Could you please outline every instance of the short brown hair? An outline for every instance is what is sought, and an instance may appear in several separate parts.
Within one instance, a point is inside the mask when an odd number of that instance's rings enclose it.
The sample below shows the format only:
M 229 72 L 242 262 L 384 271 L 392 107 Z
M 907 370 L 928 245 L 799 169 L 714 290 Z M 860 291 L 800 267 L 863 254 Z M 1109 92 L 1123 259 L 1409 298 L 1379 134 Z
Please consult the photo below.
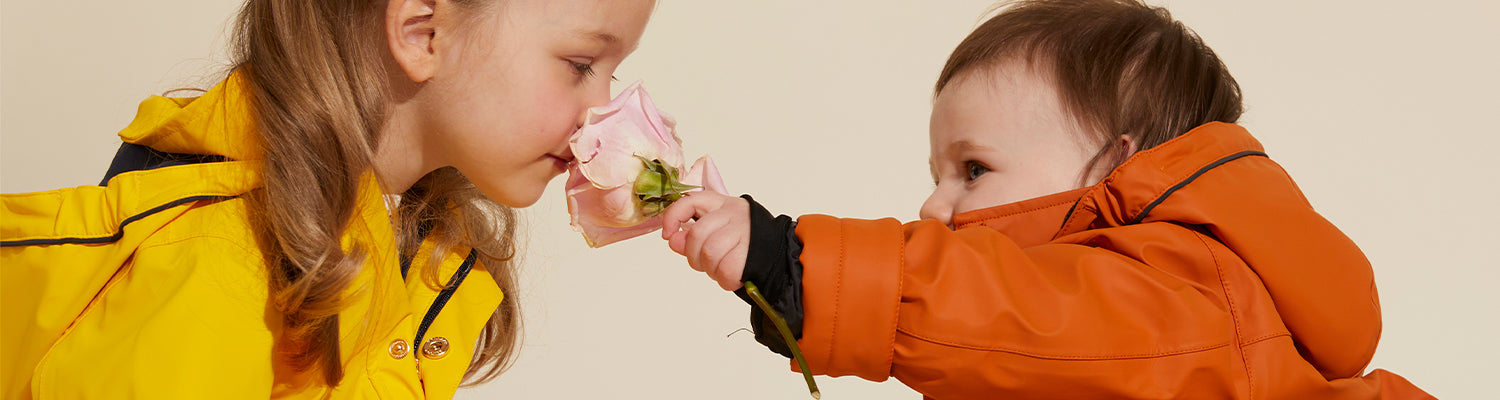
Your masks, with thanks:
M 1083 175 L 1096 169 L 1120 135 L 1129 135 L 1141 150 L 1151 148 L 1208 122 L 1236 122 L 1243 110 L 1240 88 L 1219 58 L 1193 31 L 1171 17 L 1165 8 L 1153 7 L 1136 0 L 1021 0 L 1001 4 L 999 13 L 978 27 L 957 46 L 945 65 L 935 86 L 934 96 L 960 74 L 972 69 L 993 66 L 1010 57 L 1020 57 L 1035 66 L 1048 66 L 1062 102 L 1083 127 L 1092 131 L 1107 144 L 1092 158 Z M 1112 168 L 1125 160 L 1114 160 Z

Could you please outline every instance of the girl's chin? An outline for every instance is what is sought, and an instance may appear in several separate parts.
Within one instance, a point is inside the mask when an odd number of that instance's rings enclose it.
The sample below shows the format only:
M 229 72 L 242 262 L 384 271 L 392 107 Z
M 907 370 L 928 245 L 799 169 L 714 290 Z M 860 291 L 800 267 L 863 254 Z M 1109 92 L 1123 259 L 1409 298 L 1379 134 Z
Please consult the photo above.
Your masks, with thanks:
M 523 208 L 528 207 L 536 203 L 544 192 L 546 181 L 543 181 L 539 184 L 527 184 L 515 185 L 523 182 L 510 182 L 514 185 L 496 185 L 488 187 L 480 187 L 481 192 L 487 197 L 500 204 L 513 208 Z

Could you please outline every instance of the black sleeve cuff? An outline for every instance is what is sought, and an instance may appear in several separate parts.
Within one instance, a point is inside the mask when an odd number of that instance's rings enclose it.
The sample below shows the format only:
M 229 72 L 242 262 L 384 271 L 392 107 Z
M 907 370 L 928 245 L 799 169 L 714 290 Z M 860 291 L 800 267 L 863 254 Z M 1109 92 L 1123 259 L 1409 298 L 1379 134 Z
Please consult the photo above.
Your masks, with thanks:
M 801 299 L 802 266 L 799 260 L 802 244 L 795 234 L 795 221 L 786 215 L 774 216 L 748 195 L 741 195 L 749 202 L 751 227 L 749 250 L 741 281 L 754 282 L 761 294 L 785 320 L 795 339 L 800 339 L 802 334 L 803 311 Z M 757 341 L 777 353 L 790 358 L 792 354 L 771 320 L 750 298 L 742 287 L 734 293 L 751 306 L 751 323 Z

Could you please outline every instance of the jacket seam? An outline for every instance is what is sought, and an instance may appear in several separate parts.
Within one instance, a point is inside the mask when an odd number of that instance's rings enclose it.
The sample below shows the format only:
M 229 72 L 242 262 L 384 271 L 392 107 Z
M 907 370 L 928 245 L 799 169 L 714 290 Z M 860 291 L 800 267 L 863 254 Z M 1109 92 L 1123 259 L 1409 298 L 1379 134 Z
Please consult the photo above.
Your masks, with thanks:
M 979 215 L 988 215 L 984 218 L 974 218 L 974 221 L 965 221 L 962 223 L 955 223 L 955 225 L 966 225 L 975 222 L 987 219 L 1010 217 L 1027 214 L 1048 209 L 1063 204 L 1072 203 L 1076 204 L 1080 199 L 1061 200 L 1031 207 L 1026 209 L 1007 213 L 997 213 L 993 217 L 986 214 L 976 214 Z
M 0 194 L 1 197 L 16 199 L 27 199 L 35 197 L 61 197 L 61 191 L 68 189 L 56 189 L 52 190 L 26 193 L 10 193 Z
M 1077 201 L 1069 210 L 1057 232 L 1053 236 L 1054 240 L 1064 235 L 1074 223 L 1075 219 L 1079 214 L 1080 206 L 1083 206 L 1082 211 L 1089 212 L 1093 212 L 1097 214 L 1097 206 L 1092 205 L 1092 202 L 1085 205 L 1084 200 L 1089 198 L 1094 192 L 1099 191 L 1104 182 L 1101 182 L 1100 186 L 1096 186 L 1095 188 L 1088 191 L 1081 197 Z
M 905 248 L 905 234 L 900 228 L 893 231 L 895 238 L 895 247 L 897 254 L 897 268 L 894 277 L 896 281 L 895 301 L 892 307 L 892 316 L 889 328 L 889 334 L 887 338 L 887 348 L 882 350 L 887 352 L 887 357 L 884 374 L 889 375 L 894 368 L 896 332 L 899 326 L 901 299 L 904 284 Z
M 217 239 L 222 240 L 251 255 L 257 254 L 257 252 L 246 246 L 240 241 L 227 236 L 212 232 L 198 232 L 158 243 L 144 244 L 137 249 L 137 251 L 151 249 L 159 247 L 173 245 L 197 239 Z
M 0 247 L 16 247 L 42 245 L 81 244 L 100 244 L 116 242 L 123 238 L 125 227 L 132 223 L 164 211 L 188 204 L 200 201 L 219 201 L 231 199 L 238 197 L 237 195 L 225 195 L 203 194 L 195 194 L 173 200 L 126 218 L 109 235 L 76 237 L 57 237 L 58 235 L 34 235 L 12 240 L 0 241 Z
M 1256 156 L 1269 157 L 1263 151 L 1248 150 L 1239 152 L 1220 158 L 1201 167 L 1186 176 L 1173 179 L 1177 183 L 1163 190 L 1153 197 L 1152 201 L 1142 208 L 1135 217 L 1130 220 L 1130 224 L 1137 224 L 1142 222 L 1155 208 L 1166 200 L 1173 193 L 1184 188 L 1206 173 L 1232 161 L 1249 156 Z
M 1291 333 L 1283 332 L 1266 335 L 1252 339 L 1247 340 L 1241 343 L 1239 347 L 1247 347 L 1266 341 L 1280 337 L 1285 336 L 1289 337 Z
M 1200 242 L 1208 252 L 1214 263 L 1224 297 L 1229 309 L 1231 319 L 1235 332 L 1235 341 L 1238 342 L 1243 339 L 1242 325 L 1239 319 L 1239 313 L 1223 271 L 1223 266 L 1219 259 L 1218 253 L 1212 248 L 1200 233 L 1191 232 Z M 1246 391 L 1248 399 L 1254 399 L 1255 395 L 1254 388 L 1255 384 L 1254 375 L 1249 361 L 1243 349 L 1243 343 L 1237 349 L 1246 374 L 1247 384 Z
M 1151 353 L 1106 355 L 1052 355 L 998 346 L 982 346 L 956 343 L 949 341 L 924 336 L 903 328 L 898 328 L 899 332 L 920 340 L 944 346 L 974 350 L 1010 353 L 1040 359 L 1090 361 L 1095 361 L 1156 358 L 1189 354 L 1213 350 L 1230 346 L 1233 342 L 1227 342 L 1186 348 L 1177 350 L 1163 351 Z
M 42 394 L 39 398 L 52 398 L 44 394 L 53 392 L 43 382 L 50 379 L 45 368 L 50 364 L 51 358 L 58 346 L 70 337 L 78 323 L 92 314 L 103 297 L 121 280 L 116 278 L 135 266 L 133 259 L 117 270 L 110 277 L 102 288 L 98 291 L 81 312 L 69 322 L 67 327 L 47 346 L 47 350 L 32 369 L 33 376 L 31 382 L 35 393 Z
M 835 221 L 839 231 L 839 258 L 838 267 L 835 271 L 834 282 L 833 310 L 830 323 L 829 344 L 827 354 L 827 366 L 831 366 L 834 361 L 834 357 L 835 342 L 838 337 L 839 319 L 841 310 L 840 305 L 841 298 L 844 294 L 842 291 L 842 276 L 844 271 L 847 267 L 846 262 L 846 244 L 847 238 L 845 232 L 844 221 Z

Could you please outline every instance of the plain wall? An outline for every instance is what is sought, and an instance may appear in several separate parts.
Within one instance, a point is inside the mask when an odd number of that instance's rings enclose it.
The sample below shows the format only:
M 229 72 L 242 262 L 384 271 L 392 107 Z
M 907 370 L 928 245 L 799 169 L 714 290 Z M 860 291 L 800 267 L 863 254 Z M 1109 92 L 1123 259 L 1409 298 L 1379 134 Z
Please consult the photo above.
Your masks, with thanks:
M 1314 205 L 1358 243 L 1374 263 L 1384 314 L 1383 340 L 1371 367 L 1394 370 L 1441 398 L 1490 398 L 1500 352 L 1497 245 L 1500 241 L 1500 170 L 1492 161 L 1499 150 L 1500 80 L 1500 9 L 1491 1 L 1174 1 L 1164 3 L 1221 55 L 1243 88 L 1249 109 L 1242 121 L 1299 183 Z M 751 2 L 663 0 L 638 50 L 616 74 L 624 85 L 641 78 L 662 108 L 677 116 L 689 158 L 711 153 L 734 193 L 750 193 L 774 212 L 796 215 L 816 212 L 851 217 L 912 219 L 931 187 L 926 165 L 931 86 L 947 54 L 993 4 L 986 0 L 929 2 L 764 0 Z M 458 398 L 734 398 L 805 398 L 802 381 L 781 358 L 763 350 L 748 334 L 724 335 L 747 325 L 747 306 L 692 270 L 653 235 L 592 251 L 569 227 L 559 178 L 527 216 L 523 305 L 527 322 L 525 346 L 515 369 L 492 383 L 458 393 Z M 207 87 L 222 74 L 227 22 L 240 4 L 226 0 L 83 1 L 55 2 L 5 0 L 0 6 L 0 189 L 9 193 L 97 183 L 119 142 L 114 133 L 129 123 L 140 99 L 177 87 Z M 913 399 L 919 396 L 893 380 L 880 385 L 852 378 L 818 378 L 828 399 Z

